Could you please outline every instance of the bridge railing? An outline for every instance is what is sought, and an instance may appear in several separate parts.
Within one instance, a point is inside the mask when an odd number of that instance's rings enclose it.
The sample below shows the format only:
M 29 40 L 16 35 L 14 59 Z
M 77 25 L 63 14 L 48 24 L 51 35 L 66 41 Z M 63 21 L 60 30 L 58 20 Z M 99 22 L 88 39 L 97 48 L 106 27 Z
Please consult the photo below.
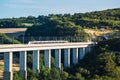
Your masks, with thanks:
M 91 39 L 90 38 L 80 37 L 64 36 L 66 37 L 25 37 L 23 36 L 15 38 L 14 36 L 12 37 L 10 38 L 12 39 L 7 39 L 7 40 L 2 37 L 0 37 L 0 44 L 15 44 L 16 43 L 15 40 L 17 40 L 21 42 L 22 44 L 26 44 L 30 41 L 62 41 L 75 42 L 84 42 L 91 41 Z

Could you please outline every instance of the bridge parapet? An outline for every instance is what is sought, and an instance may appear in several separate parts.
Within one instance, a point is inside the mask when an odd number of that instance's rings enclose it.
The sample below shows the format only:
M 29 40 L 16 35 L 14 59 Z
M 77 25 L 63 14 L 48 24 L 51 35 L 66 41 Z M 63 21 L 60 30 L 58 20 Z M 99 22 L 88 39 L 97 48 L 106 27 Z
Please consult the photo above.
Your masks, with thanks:
M 60 43 L 68 43 L 68 41 L 60 40 L 56 41 L 52 40 L 53 41 L 29 41 L 28 45 L 29 44 L 47 44 Z

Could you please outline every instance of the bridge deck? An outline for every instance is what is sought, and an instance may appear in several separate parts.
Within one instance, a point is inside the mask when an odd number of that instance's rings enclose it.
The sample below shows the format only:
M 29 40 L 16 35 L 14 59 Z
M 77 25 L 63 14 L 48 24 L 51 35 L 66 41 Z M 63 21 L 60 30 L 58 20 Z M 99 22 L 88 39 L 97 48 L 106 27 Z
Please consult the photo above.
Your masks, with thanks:
M 23 51 L 27 50 L 25 51 L 37 50 L 41 50 L 52 49 L 56 49 L 69 48 L 83 47 L 87 47 L 89 45 L 94 44 L 96 43 L 90 42 L 76 42 L 74 43 L 60 43 L 46 44 L 8 44 L 0 45 L 0 52 L 16 51 Z

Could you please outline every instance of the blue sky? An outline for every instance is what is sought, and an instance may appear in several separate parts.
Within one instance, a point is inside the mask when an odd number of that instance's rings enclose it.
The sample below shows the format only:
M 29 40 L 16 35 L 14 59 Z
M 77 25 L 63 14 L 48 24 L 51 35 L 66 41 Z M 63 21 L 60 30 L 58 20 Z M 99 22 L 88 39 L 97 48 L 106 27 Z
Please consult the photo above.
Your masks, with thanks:
M 51 13 L 56 14 L 57 14 L 72 13 L 70 14 L 77 13 L 81 13 L 94 11 L 98 10 L 96 11 L 102 10 L 116 8 L 120 8 L 120 0 L 0 0 L 0 18 L 5 18 L 18 17 L 22 17 L 31 15 L 33 16 L 44 15 L 53 14 Z

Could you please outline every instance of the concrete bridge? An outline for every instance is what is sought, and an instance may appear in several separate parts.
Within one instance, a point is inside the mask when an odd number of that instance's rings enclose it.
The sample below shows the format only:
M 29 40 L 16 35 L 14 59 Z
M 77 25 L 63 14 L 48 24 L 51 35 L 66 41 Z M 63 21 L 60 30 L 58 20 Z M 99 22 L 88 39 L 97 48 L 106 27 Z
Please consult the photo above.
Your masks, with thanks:
M 70 66 L 70 57 L 71 53 L 72 53 L 72 58 L 73 56 L 72 62 L 75 64 L 77 64 L 79 60 L 84 59 L 82 58 L 86 55 L 85 54 L 89 52 L 94 45 L 96 43 L 90 42 L 76 42 L 74 43 L 55 43 L 51 44 L 53 43 L 43 44 L 18 44 L 0 45 L 0 53 L 4 53 L 4 75 L 3 79 L 6 80 L 13 80 L 12 64 L 13 52 L 19 52 L 20 54 L 20 75 L 25 79 L 23 80 L 27 80 L 27 74 L 26 67 L 27 69 L 26 63 L 27 51 L 32 51 L 33 53 L 33 69 L 38 71 L 40 70 L 39 67 L 39 55 L 41 50 L 44 50 L 44 63 L 45 67 L 47 67 L 51 68 L 51 50 L 54 50 L 55 52 L 55 64 L 56 68 L 61 69 L 61 55 L 61 49 L 63 49 L 64 53 L 63 52 L 62 54 L 64 54 L 64 63 L 63 63 L 65 68 Z M 71 48 L 72 50 L 72 52 L 70 50 Z

